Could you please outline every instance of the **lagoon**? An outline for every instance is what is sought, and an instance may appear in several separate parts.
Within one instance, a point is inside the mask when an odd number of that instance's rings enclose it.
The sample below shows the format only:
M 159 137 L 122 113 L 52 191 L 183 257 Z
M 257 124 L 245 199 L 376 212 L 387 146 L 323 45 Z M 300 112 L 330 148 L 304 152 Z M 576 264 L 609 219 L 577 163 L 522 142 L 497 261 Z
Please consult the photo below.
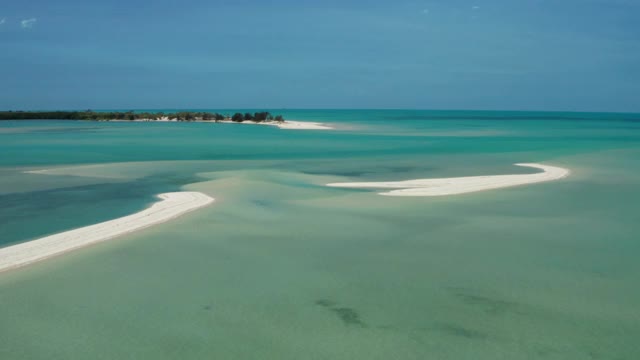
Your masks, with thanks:
M 21 269 L 0 274 L 0 359 L 85 358 L 190 359 L 213 358 L 236 359 L 413 359 L 436 358 L 459 359 L 632 359 L 640 352 L 635 340 L 640 336 L 638 243 L 640 202 L 640 115 L 621 114 L 405 111 L 395 110 L 278 110 L 288 119 L 334 124 L 337 131 L 287 131 L 271 127 L 197 123 L 110 123 L 54 121 L 0 122 L 0 248 L 134 213 L 147 207 L 159 192 L 198 191 L 216 198 L 215 205 L 148 229 Z M 533 173 L 532 169 L 512 165 L 524 162 L 542 163 L 571 169 L 571 176 L 559 181 L 436 198 L 382 197 L 373 189 L 326 188 L 326 183 L 385 181 L 430 178 Z

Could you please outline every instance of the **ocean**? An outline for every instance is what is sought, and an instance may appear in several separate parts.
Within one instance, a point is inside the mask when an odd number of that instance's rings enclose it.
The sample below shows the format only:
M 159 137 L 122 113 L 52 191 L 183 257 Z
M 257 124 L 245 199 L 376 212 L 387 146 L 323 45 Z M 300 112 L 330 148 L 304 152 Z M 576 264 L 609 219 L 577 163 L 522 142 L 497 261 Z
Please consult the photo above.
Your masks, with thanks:
M 147 208 L 158 193 L 183 190 L 201 191 L 217 199 L 213 205 L 157 226 L 24 268 L 0 274 L 0 359 L 510 359 L 636 359 L 640 354 L 640 261 L 640 187 L 640 114 L 375 110 L 272 110 L 288 119 L 325 122 L 337 128 L 332 131 L 283 130 L 269 126 L 197 123 L 10 121 L 0 123 L 0 247 L 123 216 Z M 330 182 L 391 181 L 426 178 L 531 173 L 537 170 L 512 165 L 523 162 L 534 162 L 569 168 L 572 176 L 558 181 L 445 197 L 385 197 L 372 190 L 331 188 L 323 185 Z

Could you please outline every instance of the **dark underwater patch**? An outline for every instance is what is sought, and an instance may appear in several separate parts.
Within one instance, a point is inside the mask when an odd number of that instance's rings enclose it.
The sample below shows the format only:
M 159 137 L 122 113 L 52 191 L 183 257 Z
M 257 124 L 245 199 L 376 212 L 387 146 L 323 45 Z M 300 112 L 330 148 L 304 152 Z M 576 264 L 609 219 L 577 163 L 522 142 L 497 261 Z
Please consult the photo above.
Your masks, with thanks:
M 337 315 L 344 324 L 348 326 L 353 326 L 366 327 L 366 325 L 361 319 L 360 315 L 355 309 L 347 307 L 338 307 L 337 303 L 333 301 L 325 299 L 320 299 L 315 302 L 316 305 L 323 307 Z
M 257 199 L 250 201 L 255 205 L 261 207 L 267 208 L 271 207 L 271 202 L 270 202 L 266 200 Z
M 325 175 L 334 176 L 355 177 L 360 177 L 369 174 L 371 174 L 371 171 L 356 171 L 350 170 L 352 171 L 302 171 L 302 173 L 310 175 Z
M 519 304 L 509 301 L 480 295 L 472 294 L 461 289 L 450 289 L 453 293 L 453 295 L 467 305 L 475 306 L 483 309 L 485 313 L 492 315 L 497 315 L 509 312 L 517 312 Z
M 150 203 L 158 201 L 155 195 L 166 192 L 178 191 L 182 185 L 197 182 L 199 178 L 193 175 L 186 175 L 165 172 L 129 181 L 103 183 L 86 185 L 64 187 L 51 189 L 0 195 L 0 247 L 23 241 L 117 218 L 142 210 Z M 35 222 L 39 226 L 29 226 Z M 51 219 L 56 221 L 45 221 Z

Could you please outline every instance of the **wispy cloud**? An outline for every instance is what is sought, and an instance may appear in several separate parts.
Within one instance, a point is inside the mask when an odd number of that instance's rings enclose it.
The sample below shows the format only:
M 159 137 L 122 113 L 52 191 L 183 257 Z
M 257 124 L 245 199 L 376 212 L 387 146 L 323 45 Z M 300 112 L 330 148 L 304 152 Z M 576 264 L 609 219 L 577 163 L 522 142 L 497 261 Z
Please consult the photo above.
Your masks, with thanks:
M 422 13 L 426 15 L 428 15 L 430 11 L 428 10 L 430 9 L 426 9 L 426 8 L 422 10 Z
M 37 19 L 35 18 L 29 18 L 31 19 L 26 19 L 21 21 L 21 27 L 26 29 L 31 28 L 34 26 L 37 21 Z
M 6 23 L 6 18 L 1 18 L 0 21 L 0 25 L 2 25 Z

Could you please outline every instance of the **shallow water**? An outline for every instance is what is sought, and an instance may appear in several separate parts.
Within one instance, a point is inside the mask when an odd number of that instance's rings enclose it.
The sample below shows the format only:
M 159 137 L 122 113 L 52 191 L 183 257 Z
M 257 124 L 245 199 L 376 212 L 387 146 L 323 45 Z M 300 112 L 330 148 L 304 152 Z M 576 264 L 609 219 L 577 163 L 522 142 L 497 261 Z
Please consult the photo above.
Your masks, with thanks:
M 269 127 L 226 124 L 182 124 L 51 122 L 0 123 L 0 177 L 0 246 L 127 214 L 146 207 L 157 193 L 182 189 L 203 191 L 218 200 L 213 206 L 132 235 L 0 276 L 0 359 L 176 359 L 220 358 L 225 359 L 636 359 L 639 353 L 640 315 L 638 216 L 640 206 L 640 123 L 632 115 L 384 111 L 291 111 L 286 118 L 336 123 L 341 131 L 285 131 Z M 375 191 L 327 188 L 326 182 L 397 180 L 432 177 L 526 173 L 534 170 L 512 166 L 515 162 L 539 162 L 571 168 L 572 177 L 554 182 L 457 196 L 434 198 L 392 198 L 375 195 Z M 24 170 L 52 169 L 44 175 Z

